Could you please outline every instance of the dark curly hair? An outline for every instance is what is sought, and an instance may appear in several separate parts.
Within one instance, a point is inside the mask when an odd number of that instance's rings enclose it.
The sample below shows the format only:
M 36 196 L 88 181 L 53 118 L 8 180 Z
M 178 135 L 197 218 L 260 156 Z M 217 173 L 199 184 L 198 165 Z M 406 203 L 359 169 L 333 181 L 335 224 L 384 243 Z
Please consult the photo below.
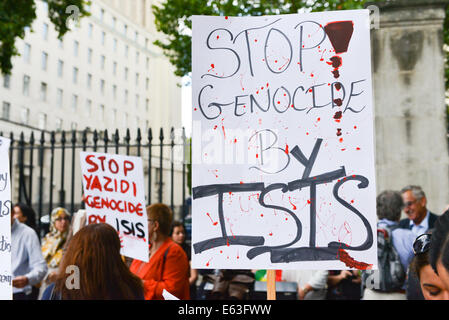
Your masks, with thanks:
M 429 253 L 430 263 L 436 274 L 438 274 L 437 269 L 437 263 L 441 260 L 442 264 L 449 273 L 449 209 L 437 219 L 432 236 Z

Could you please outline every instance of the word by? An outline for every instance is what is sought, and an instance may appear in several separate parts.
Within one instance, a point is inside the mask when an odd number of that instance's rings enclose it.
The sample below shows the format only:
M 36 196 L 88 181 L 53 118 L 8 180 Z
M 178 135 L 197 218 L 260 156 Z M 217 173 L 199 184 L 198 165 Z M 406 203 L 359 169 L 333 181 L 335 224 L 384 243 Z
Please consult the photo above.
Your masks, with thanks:
M 359 189 L 368 188 L 369 182 L 366 177 L 359 175 L 347 176 L 344 166 L 339 169 L 311 177 L 310 175 L 323 139 L 318 139 L 308 159 L 297 145 L 289 153 L 305 167 L 301 178 L 287 183 L 275 183 L 267 186 L 263 183 L 238 183 L 205 185 L 193 187 L 193 198 L 195 199 L 217 195 L 218 213 L 222 236 L 194 243 L 193 247 L 196 254 L 217 247 L 227 245 L 239 245 L 255 247 L 247 251 L 247 258 L 252 259 L 264 253 L 270 253 L 271 263 L 285 263 L 297 261 L 340 260 L 344 262 L 353 262 L 355 267 L 362 266 L 369 270 L 370 265 L 352 261 L 352 258 L 346 255 L 341 257 L 342 249 L 361 251 L 371 248 L 373 244 L 373 233 L 369 222 L 364 215 L 353 206 L 338 195 L 339 189 L 346 183 L 353 180 L 359 182 L 357 186 Z M 263 246 L 265 241 L 264 237 L 258 236 L 234 235 L 228 237 L 225 225 L 225 215 L 223 205 L 223 195 L 230 192 L 236 193 L 243 192 L 260 192 L 259 203 L 262 207 L 283 211 L 290 215 L 297 227 L 296 237 L 289 243 L 277 246 Z M 338 242 L 331 242 L 325 247 L 316 247 L 316 211 L 317 185 L 329 183 L 338 180 L 333 189 L 333 196 L 338 202 L 357 216 L 362 221 L 367 233 L 366 240 L 360 246 L 353 246 Z M 310 188 L 310 224 L 309 247 L 292 248 L 291 246 L 299 241 L 302 236 L 302 223 L 295 213 L 284 207 L 265 203 L 265 199 L 273 190 L 280 190 L 284 193 L 304 188 Z

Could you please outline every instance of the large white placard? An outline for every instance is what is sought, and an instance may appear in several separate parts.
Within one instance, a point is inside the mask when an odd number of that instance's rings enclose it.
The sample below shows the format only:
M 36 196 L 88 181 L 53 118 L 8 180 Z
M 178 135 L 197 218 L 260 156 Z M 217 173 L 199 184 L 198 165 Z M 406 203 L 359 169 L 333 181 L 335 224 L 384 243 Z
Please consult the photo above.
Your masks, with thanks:
M 369 10 L 346 11 L 254 17 L 230 17 L 194 16 L 192 45 L 193 121 L 192 134 L 193 196 L 192 259 L 194 268 L 247 269 L 376 269 L 377 265 L 374 143 Z
M 147 262 L 149 258 L 148 235 L 148 225 L 145 202 L 145 194 L 142 159 L 137 157 L 90 152 L 81 152 L 80 157 L 84 195 L 88 223 L 108 223 L 117 230 L 122 244 L 121 253 L 126 256 Z
M 11 258 L 11 192 L 9 162 L 9 150 L 10 140 L 2 137 L 0 137 L 0 263 L 0 300 L 12 300 L 12 281 Z

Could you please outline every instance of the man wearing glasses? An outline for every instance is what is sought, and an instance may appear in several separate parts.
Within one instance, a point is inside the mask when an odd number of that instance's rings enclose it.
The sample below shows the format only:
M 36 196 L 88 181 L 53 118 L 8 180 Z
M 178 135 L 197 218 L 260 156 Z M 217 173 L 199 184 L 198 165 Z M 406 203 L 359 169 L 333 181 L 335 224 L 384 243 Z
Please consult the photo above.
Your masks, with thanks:
M 401 190 L 401 194 L 403 199 L 404 205 L 404 212 L 408 218 L 402 219 L 399 224 L 399 228 L 410 229 L 417 236 L 423 234 L 434 227 L 434 224 L 438 217 L 438 216 L 432 213 L 426 208 L 427 200 L 424 192 L 421 187 L 417 186 L 410 185 L 405 187 Z

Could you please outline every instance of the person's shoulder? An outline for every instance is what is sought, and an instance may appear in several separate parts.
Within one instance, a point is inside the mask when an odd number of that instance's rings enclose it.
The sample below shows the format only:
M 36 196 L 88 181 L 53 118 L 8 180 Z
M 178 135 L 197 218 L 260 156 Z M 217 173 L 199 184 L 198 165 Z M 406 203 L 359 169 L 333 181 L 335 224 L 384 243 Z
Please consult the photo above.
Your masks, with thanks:
M 398 225 L 400 229 L 401 228 L 404 229 L 409 229 L 410 221 L 410 219 L 406 218 L 400 220 Z
M 169 254 L 170 253 L 173 255 L 186 257 L 187 259 L 187 256 L 184 250 L 180 245 L 175 242 L 171 240 L 169 241 L 171 241 L 167 250 L 169 250 Z
M 17 227 L 20 231 L 20 232 L 23 236 L 28 237 L 37 238 L 37 234 L 35 230 L 27 225 L 23 223 L 17 221 L 14 223 L 17 223 Z

